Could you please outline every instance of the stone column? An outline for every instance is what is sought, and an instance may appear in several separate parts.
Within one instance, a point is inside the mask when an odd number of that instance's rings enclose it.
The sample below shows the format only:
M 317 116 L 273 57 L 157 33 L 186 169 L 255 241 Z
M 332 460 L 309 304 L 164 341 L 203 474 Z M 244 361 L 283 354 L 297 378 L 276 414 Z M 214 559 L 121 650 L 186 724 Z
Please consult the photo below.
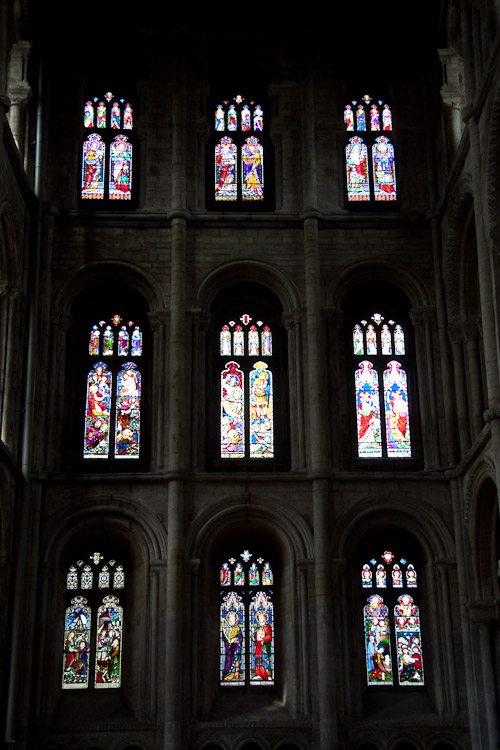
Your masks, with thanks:
M 482 727 L 482 739 L 486 741 L 483 746 L 489 750 L 493 750 L 500 747 L 500 735 L 497 708 L 497 704 L 493 666 L 495 659 L 491 649 L 490 629 L 495 612 L 491 605 L 481 602 L 472 604 L 469 609 L 472 626 L 472 641 L 471 645 L 477 655 L 480 666 L 480 674 L 476 674 L 476 680 L 481 683 L 477 685 L 477 711 Z M 469 710 L 474 710 L 471 705 Z
M 484 408 L 483 388 L 480 361 L 480 334 L 476 322 L 465 322 L 462 327 L 463 329 L 464 353 L 465 359 L 469 394 L 471 406 L 470 420 L 472 436 L 474 438 L 479 434 L 484 426 L 483 412 Z
M 168 466 L 171 478 L 168 489 L 167 513 L 168 537 L 167 568 L 165 660 L 164 684 L 165 696 L 165 724 L 164 747 L 170 750 L 178 750 L 186 745 L 183 729 L 188 726 L 185 694 L 189 677 L 185 673 L 183 647 L 183 625 L 186 615 L 184 609 L 183 586 L 184 558 L 183 551 L 184 487 L 183 474 L 188 453 L 187 439 L 186 410 L 187 401 L 186 354 L 189 338 L 186 334 L 186 304 L 185 297 L 186 275 L 186 234 L 187 230 L 185 206 L 186 192 L 186 87 L 184 75 L 183 40 L 181 34 L 177 40 L 179 47 L 172 96 L 172 201 L 173 211 L 168 215 L 171 222 L 171 249 L 170 342 L 165 363 L 169 370 L 168 451 Z
M 438 465 L 440 456 L 439 447 L 439 429 L 437 419 L 437 409 L 434 377 L 432 336 L 431 323 L 435 321 L 435 312 L 434 308 L 411 309 L 410 316 L 414 327 L 415 341 L 415 361 L 420 391 L 419 405 L 420 409 L 422 441 L 424 464 L 426 468 Z M 409 391 L 410 404 L 412 397 Z
M 452 349 L 454 372 L 454 382 L 458 428 L 460 447 L 462 457 L 470 446 L 470 436 L 468 404 L 464 365 L 462 342 L 462 330 L 460 326 L 449 326 L 448 331 L 449 337 Z
M 450 566 L 455 564 L 455 560 L 436 560 L 438 596 L 441 603 L 441 642 L 444 646 L 446 679 L 442 692 L 446 713 L 454 718 L 458 718 L 459 710 L 458 688 L 455 653 L 453 635 L 453 614 L 451 604 L 450 589 L 448 571 Z M 441 692 L 438 686 L 437 693 Z
M 330 645 L 335 639 L 332 623 L 332 598 L 339 595 L 331 587 L 330 541 L 330 509 L 328 499 L 328 483 L 325 477 L 329 453 L 327 402 L 326 373 L 323 364 L 325 356 L 325 341 L 322 320 L 322 295 L 318 229 L 316 155 L 315 147 L 314 86 L 312 74 L 307 74 L 302 83 L 302 111 L 307 113 L 302 122 L 302 128 L 304 225 L 304 252 L 307 313 L 306 314 L 309 433 L 310 451 L 309 462 L 312 480 L 315 565 L 315 613 L 318 656 L 317 686 L 318 692 L 318 749 L 329 750 L 337 745 L 337 725 L 333 650 Z
M 0 0 L 0 108 L 5 112 L 9 111 L 10 101 L 7 95 L 8 54 L 8 33 L 9 29 L 8 18 L 8 12 L 9 0 Z M 3 123 L 0 118 L 0 125 Z
M 303 399 L 303 382 L 302 371 L 303 353 L 300 334 L 300 321 L 295 313 L 283 314 L 283 323 L 287 332 L 289 395 L 290 403 L 294 405 L 290 412 L 291 458 L 291 470 L 300 470 L 304 468 L 305 464 L 304 406 Z

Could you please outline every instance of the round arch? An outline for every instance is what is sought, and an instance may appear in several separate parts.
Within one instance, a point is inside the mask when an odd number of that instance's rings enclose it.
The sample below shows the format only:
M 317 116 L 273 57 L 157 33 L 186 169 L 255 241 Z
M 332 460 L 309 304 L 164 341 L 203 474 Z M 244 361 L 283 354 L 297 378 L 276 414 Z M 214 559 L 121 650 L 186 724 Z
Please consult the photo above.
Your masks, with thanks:
M 429 304 L 432 298 L 423 280 L 418 277 L 415 270 L 397 262 L 377 261 L 363 261 L 352 265 L 347 268 L 335 279 L 331 281 L 325 298 L 337 309 L 342 309 L 345 297 L 359 285 L 368 282 L 374 282 L 378 281 L 392 284 L 408 297 L 412 307 L 418 307 Z
M 228 263 L 215 269 L 207 275 L 198 288 L 195 299 L 195 307 L 205 312 L 209 311 L 216 296 L 227 287 L 239 283 L 243 278 L 247 282 L 259 284 L 270 290 L 278 297 L 285 312 L 289 312 L 300 307 L 300 299 L 298 291 L 295 285 L 282 271 L 262 262 L 246 260 Z
M 73 269 L 65 276 L 55 291 L 53 299 L 53 307 L 65 315 L 70 315 L 72 306 L 75 300 L 87 289 L 98 282 L 102 284 L 107 279 L 113 288 L 124 283 L 133 288 L 143 297 L 151 312 L 156 312 L 165 309 L 166 303 L 164 292 L 157 280 L 150 274 L 134 263 L 108 260 L 102 260 L 88 263 Z
M 254 496 L 247 494 L 236 497 L 230 493 L 225 498 L 201 511 L 190 526 L 186 535 L 186 553 L 189 558 L 201 559 L 213 542 L 215 529 L 218 534 L 222 534 L 236 524 L 252 520 L 269 528 L 274 534 L 278 533 L 285 547 L 298 559 L 313 559 L 313 540 L 309 528 L 300 515 L 284 505 L 277 503 L 275 498 L 269 498 L 263 495 Z

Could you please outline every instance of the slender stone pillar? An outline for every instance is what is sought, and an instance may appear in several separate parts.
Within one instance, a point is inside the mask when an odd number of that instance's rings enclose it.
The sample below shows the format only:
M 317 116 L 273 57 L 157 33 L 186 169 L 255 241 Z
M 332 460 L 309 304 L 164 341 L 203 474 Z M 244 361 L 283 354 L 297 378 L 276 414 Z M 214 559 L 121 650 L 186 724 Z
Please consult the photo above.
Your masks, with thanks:
M 454 565 L 455 560 L 438 560 L 436 564 L 438 576 L 438 587 L 442 616 L 441 620 L 442 632 L 442 640 L 446 653 L 445 662 L 447 671 L 443 693 L 446 698 L 446 712 L 454 718 L 458 718 L 459 712 L 458 687 L 455 654 L 453 636 L 453 616 L 451 604 L 450 589 L 448 572 L 450 565 Z
M 463 456 L 466 451 L 470 446 L 470 433 L 468 411 L 468 404 L 464 365 L 462 342 L 462 329 L 458 326 L 450 326 L 448 330 L 450 341 L 452 348 L 454 371 L 454 376 L 453 380 L 455 388 L 456 407 L 461 455 Z
M 498 720 L 495 681 L 493 671 L 494 655 L 491 649 L 490 626 L 494 612 L 489 605 L 477 604 L 470 607 L 470 614 L 473 625 L 472 629 L 473 641 L 479 654 L 482 683 L 478 696 L 478 713 L 482 720 L 483 738 L 488 741 L 483 744 L 488 750 L 492 750 L 500 747 L 500 733 Z
M 336 687 L 334 676 L 334 660 L 331 645 L 335 640 L 332 624 L 332 598 L 339 593 L 332 591 L 330 555 L 330 511 L 328 499 L 328 483 L 322 475 L 328 466 L 329 452 L 327 402 L 327 387 L 325 381 L 325 342 L 322 322 L 321 299 L 321 274 L 319 252 L 318 222 L 316 213 L 317 199 L 314 106 L 314 89 L 312 75 L 304 79 L 302 88 L 303 94 L 302 111 L 308 113 L 303 122 L 303 135 L 304 205 L 308 213 L 304 220 L 304 245 L 307 315 L 308 401 L 310 440 L 310 453 L 309 460 L 312 471 L 313 515 L 315 559 L 315 609 L 318 658 L 317 684 L 318 694 L 318 749 L 329 750 L 337 745 Z
M 174 84 L 172 104 L 172 154 L 172 202 L 173 210 L 171 214 L 171 288 L 170 343 L 166 358 L 170 380 L 169 387 L 170 391 L 168 421 L 168 467 L 173 477 L 168 486 L 167 517 L 168 548 L 167 557 L 166 624 L 164 689 L 165 693 L 165 722 L 164 747 L 169 750 L 179 750 L 187 745 L 182 729 L 189 724 L 185 721 L 186 709 L 184 698 L 187 687 L 183 678 L 188 678 L 183 668 L 184 656 L 180 644 L 184 643 L 183 624 L 185 618 L 183 592 L 184 553 L 183 544 L 184 488 L 182 473 L 185 469 L 188 452 L 186 421 L 186 351 L 189 339 L 186 335 L 186 219 L 185 208 L 186 186 L 186 87 L 183 73 L 184 67 L 182 38 L 179 38 L 179 66 L 175 73 L 178 77 Z
M 30 100 L 32 92 L 27 79 L 28 58 L 31 47 L 31 43 L 27 41 L 19 41 L 13 45 L 11 52 L 10 59 L 8 86 L 8 92 L 11 104 L 10 110 L 8 115 L 11 131 L 22 159 L 24 159 L 25 153 L 26 110 Z
M 483 389 L 480 365 L 480 343 L 478 327 L 476 323 L 472 322 L 465 322 L 463 326 L 464 354 L 466 364 L 467 378 L 469 385 L 468 391 L 471 404 L 471 409 L 470 418 L 472 437 L 475 438 L 481 431 L 484 425 L 483 415 L 484 407 Z

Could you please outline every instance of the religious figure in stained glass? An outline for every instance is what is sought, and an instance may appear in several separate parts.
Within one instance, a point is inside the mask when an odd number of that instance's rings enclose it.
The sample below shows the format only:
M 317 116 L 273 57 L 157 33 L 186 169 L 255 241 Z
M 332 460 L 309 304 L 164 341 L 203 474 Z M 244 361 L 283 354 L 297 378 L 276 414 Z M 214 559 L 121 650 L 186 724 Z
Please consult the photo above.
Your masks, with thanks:
M 353 338 L 353 353 L 356 355 L 364 355 L 364 348 L 363 333 L 361 328 L 359 324 L 354 325 Z
M 368 171 L 368 154 L 367 147 L 361 138 L 355 136 L 349 140 L 346 150 L 347 193 L 348 192 L 348 201 L 363 201 L 370 200 L 370 191 Z
M 85 424 L 84 457 L 107 458 L 109 447 L 109 425 L 111 401 L 112 376 L 104 362 L 98 362 L 89 373 L 87 383 L 86 415 Z
M 225 131 L 225 115 L 224 110 L 220 104 L 217 107 L 215 114 L 215 131 Z
M 251 116 L 249 107 L 245 104 L 241 111 L 241 130 L 245 132 L 251 130 Z
M 272 356 L 272 335 L 269 326 L 265 325 L 263 328 L 261 336 L 262 338 L 262 356 Z
M 377 346 L 376 335 L 374 327 L 370 324 L 367 328 L 366 334 L 367 354 L 372 355 L 377 354 Z
M 129 335 L 127 331 L 125 326 L 122 326 L 118 334 L 118 356 L 128 356 L 129 342 Z
M 406 581 L 408 588 L 417 588 L 417 575 L 414 566 L 410 563 L 407 568 L 406 575 Z
M 65 620 L 63 665 L 62 688 L 88 688 L 89 674 L 90 639 L 91 611 L 86 599 L 82 597 L 75 597 L 66 611 Z
M 110 148 L 109 198 L 113 200 L 131 200 L 132 196 L 131 192 L 132 186 L 132 146 L 125 135 L 118 135 L 113 141 Z
M 245 641 L 244 637 L 245 623 L 245 611 L 241 597 L 234 592 L 230 592 L 223 599 L 220 610 L 221 633 L 220 642 L 220 677 L 222 685 L 226 684 L 239 685 L 244 684 L 245 678 Z
M 120 129 L 120 125 L 121 115 L 120 108 L 116 100 L 113 104 L 111 112 L 111 129 Z
M 376 584 L 378 588 L 386 588 L 386 573 L 385 569 L 383 565 L 379 564 L 376 570 Z
M 407 685 L 424 684 L 419 610 L 409 595 L 399 596 L 398 603 L 394 609 L 395 631 L 397 650 L 399 681 L 400 685 Z
M 271 567 L 269 562 L 265 562 L 262 572 L 262 586 L 269 586 L 273 584 L 273 575 Z
M 234 356 L 244 356 L 244 335 L 242 327 L 243 326 L 237 325 L 234 331 L 233 338 L 233 352 Z
M 394 148 L 386 136 L 379 136 L 375 141 L 372 151 L 373 165 L 374 189 L 375 200 L 382 201 L 391 201 L 397 199 L 394 156 Z
M 97 128 L 106 128 L 106 106 L 103 101 L 99 101 L 97 108 Z
M 234 105 L 230 105 L 227 116 L 228 128 L 229 131 L 237 131 L 237 116 L 236 109 Z
M 392 116 L 390 108 L 386 103 L 383 108 L 382 115 L 383 130 L 388 131 L 392 130 Z
M 94 108 L 91 101 L 87 101 L 84 107 L 84 128 L 94 128 Z
M 243 374 L 235 362 L 226 363 L 226 368 L 221 374 L 221 457 L 239 458 L 244 457 L 244 430 L 243 417 L 244 397 Z
M 272 685 L 274 672 L 274 642 L 273 638 L 274 612 L 271 598 L 261 591 L 255 594 L 249 608 L 249 626 L 252 634 L 253 644 L 250 663 L 250 685 L 263 681 Z
M 379 111 L 376 105 L 377 104 L 373 104 L 370 109 L 370 123 L 371 131 L 380 131 L 380 116 Z
M 254 131 L 263 131 L 263 111 L 260 106 L 261 105 L 256 105 L 253 116 L 254 120 Z
M 132 345 L 131 352 L 132 356 L 136 356 L 138 357 L 142 355 L 142 332 L 139 326 L 135 326 L 132 332 Z
M 359 368 L 355 373 L 355 384 L 357 407 L 358 456 L 363 457 L 382 457 L 382 449 L 380 415 L 380 406 L 378 376 L 371 363 L 367 361 L 362 361 Z
M 126 103 L 124 111 L 123 120 L 123 129 L 132 130 L 133 128 L 133 110 L 130 103 Z
M 364 624 L 367 679 L 368 685 L 378 684 L 383 685 L 393 685 L 388 609 L 379 595 L 374 595 L 368 598 L 368 602 L 364 609 Z
M 106 596 L 103 601 L 103 605 L 98 610 L 97 617 L 95 683 L 95 688 L 115 688 L 121 685 L 121 649 L 123 626 L 123 611 L 116 596 Z
M 362 578 L 362 584 L 363 588 L 372 588 L 372 573 L 368 564 L 363 565 L 361 576 Z
M 248 352 L 250 356 L 259 356 L 259 338 L 256 326 L 252 325 L 249 330 L 248 335 Z
M 84 199 L 103 199 L 104 195 L 104 171 L 105 145 L 100 136 L 96 134 L 91 134 L 83 144 L 82 161 L 81 197 Z
M 365 112 L 363 106 L 359 103 L 356 113 L 356 123 L 358 131 L 366 131 L 366 117 Z
M 396 355 L 405 355 L 405 341 L 403 329 L 400 325 L 396 325 L 394 330 L 395 352 Z
M 252 136 L 247 138 L 242 148 L 242 196 L 243 200 L 263 200 L 264 196 L 263 167 L 263 148 L 256 137 Z
M 215 149 L 215 199 L 219 201 L 224 200 L 237 200 L 237 149 L 232 139 L 228 137 L 224 137 L 219 142 Z
M 228 326 L 224 325 L 221 330 L 220 337 L 220 354 L 223 356 L 231 356 L 231 334 Z
M 100 339 L 100 332 L 98 326 L 94 325 L 91 331 L 89 345 L 89 355 L 99 355 Z
M 401 367 L 400 363 L 396 361 L 390 361 L 384 373 L 384 390 L 387 445 L 387 456 L 392 457 L 411 456 L 410 430 L 408 420 L 408 402 L 406 373 Z
M 349 104 L 345 106 L 344 115 L 344 121 L 346 125 L 346 131 L 354 131 L 354 117 L 352 109 Z
M 264 362 L 256 362 L 250 376 L 250 457 L 274 457 L 273 402 L 272 374 Z
M 392 344 L 390 331 L 388 325 L 384 324 L 381 330 L 381 349 L 383 355 L 392 355 Z

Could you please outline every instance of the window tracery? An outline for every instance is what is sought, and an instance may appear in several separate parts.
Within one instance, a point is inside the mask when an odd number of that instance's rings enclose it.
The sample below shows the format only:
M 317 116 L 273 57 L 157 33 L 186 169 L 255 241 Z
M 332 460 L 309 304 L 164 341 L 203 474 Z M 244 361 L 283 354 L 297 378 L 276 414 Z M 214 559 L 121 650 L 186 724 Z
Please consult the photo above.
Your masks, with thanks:
M 375 101 L 366 93 L 360 101 L 354 100 L 344 107 L 344 121 L 348 137 L 345 149 L 347 200 L 349 204 L 375 201 L 376 203 L 396 201 L 398 197 L 396 184 L 395 153 L 394 146 L 391 140 L 393 127 L 392 112 L 388 104 L 381 100 Z
M 407 458 L 412 456 L 408 387 L 408 379 L 404 364 L 407 357 L 404 330 L 400 324 L 391 319 L 386 319 L 380 312 L 375 312 L 370 319 L 363 319 L 355 324 L 352 333 L 352 350 L 356 367 L 354 375 L 355 388 L 357 436 L 357 452 L 359 458 Z
M 361 582 L 364 591 L 376 589 L 368 598 L 363 610 L 364 633 L 367 680 L 368 686 L 379 685 L 390 686 L 396 684 L 395 671 L 397 672 L 397 682 L 400 686 L 424 685 L 423 658 L 419 608 L 414 600 L 414 591 L 417 587 L 417 574 L 414 566 L 403 557 L 394 563 L 395 557 L 391 551 L 385 551 L 378 560 L 373 558 L 361 567 Z M 394 654 L 396 660 L 396 671 L 394 668 Z
M 211 199 L 215 206 L 227 208 L 240 206 L 246 209 L 268 205 L 268 190 L 265 186 L 268 171 L 267 162 L 267 119 L 264 106 L 256 100 L 245 98 L 239 94 L 231 100 L 219 100 L 215 107 L 211 142 L 214 149 L 212 153 L 214 178 L 211 189 Z
M 112 92 L 108 91 L 101 97 L 94 97 L 85 103 L 83 113 L 83 123 L 85 138 L 82 147 L 82 164 L 80 196 L 83 201 L 96 200 L 131 201 L 133 196 L 133 149 L 134 112 L 132 105 L 124 99 L 116 97 Z
M 273 572 L 270 562 L 261 557 L 255 558 L 249 550 L 244 550 L 239 556 L 241 560 L 232 557 L 221 565 L 219 579 L 221 588 L 220 599 L 220 686 L 269 686 L 274 684 L 275 677 L 274 658 L 275 636 L 275 614 L 273 600 Z
M 274 402 L 273 373 L 271 368 L 272 354 L 272 333 L 270 327 L 261 320 L 253 321 L 250 315 L 244 313 L 238 321 L 231 320 L 222 326 L 219 335 L 221 357 L 238 357 L 240 361 L 223 361 L 223 368 L 220 374 L 220 424 L 221 458 L 274 458 Z
M 121 686 L 121 672 L 123 629 L 123 607 L 115 592 L 124 590 L 125 584 L 124 568 L 113 559 L 106 561 L 98 551 L 88 557 L 86 562 L 82 559 L 71 565 L 66 576 L 66 589 L 71 599 L 65 612 L 62 675 L 62 689 L 86 689 L 91 685 L 96 689 L 116 688 Z
M 140 364 L 143 351 L 141 326 L 132 320 L 126 321 L 116 313 L 108 320 L 100 320 L 91 327 L 88 346 L 90 366 L 87 377 L 83 457 L 105 459 L 112 457 L 119 459 L 125 458 L 136 459 L 140 458 L 141 430 L 141 399 L 142 393 Z

